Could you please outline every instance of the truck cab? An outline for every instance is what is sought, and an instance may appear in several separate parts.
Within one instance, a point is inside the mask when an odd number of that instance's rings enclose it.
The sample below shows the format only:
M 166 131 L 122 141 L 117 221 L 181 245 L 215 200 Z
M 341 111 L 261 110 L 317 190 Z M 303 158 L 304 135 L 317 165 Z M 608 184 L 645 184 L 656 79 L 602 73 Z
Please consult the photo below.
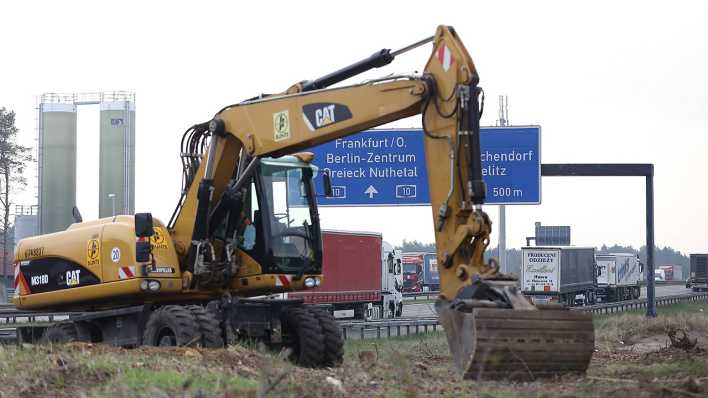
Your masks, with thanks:
M 401 251 L 396 249 L 390 244 L 384 241 L 382 244 L 382 279 L 383 307 L 384 317 L 390 318 L 402 316 L 403 308 L 403 280 L 402 257 Z
M 655 275 L 654 280 L 662 282 L 666 280 L 665 271 L 662 269 L 656 269 L 655 271 Z
M 420 253 L 404 253 L 402 258 L 403 270 L 403 291 L 407 293 L 415 293 L 422 292 L 423 276 L 424 254 Z

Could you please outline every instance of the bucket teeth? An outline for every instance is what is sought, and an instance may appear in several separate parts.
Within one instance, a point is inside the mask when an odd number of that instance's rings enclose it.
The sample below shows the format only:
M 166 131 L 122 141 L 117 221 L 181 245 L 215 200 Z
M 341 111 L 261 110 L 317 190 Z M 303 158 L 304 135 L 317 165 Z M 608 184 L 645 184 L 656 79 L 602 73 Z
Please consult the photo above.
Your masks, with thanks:
M 587 370 L 594 348 L 594 332 L 591 314 L 565 310 L 522 310 L 487 308 L 475 308 L 468 312 L 459 311 L 447 305 L 438 306 L 440 320 L 446 332 L 451 352 L 458 370 L 468 379 L 494 379 L 505 378 L 528 379 L 573 373 L 583 373 Z

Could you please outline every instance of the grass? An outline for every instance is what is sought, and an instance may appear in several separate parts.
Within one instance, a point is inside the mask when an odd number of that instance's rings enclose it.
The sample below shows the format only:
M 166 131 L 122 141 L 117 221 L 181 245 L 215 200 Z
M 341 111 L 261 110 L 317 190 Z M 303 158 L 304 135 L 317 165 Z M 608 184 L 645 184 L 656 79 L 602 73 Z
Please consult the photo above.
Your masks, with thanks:
M 602 346 L 623 345 L 634 344 L 650 336 L 660 336 L 666 339 L 668 329 L 682 329 L 694 334 L 708 334 L 708 303 L 682 303 L 664 307 L 660 307 L 657 311 L 657 318 L 646 318 L 644 310 L 637 310 L 616 314 L 595 315 L 593 318 L 596 331 L 596 342 Z
M 617 396 L 687 396 L 686 379 L 708 377 L 708 356 L 702 353 L 689 353 L 668 349 L 644 353 L 626 349 L 615 342 L 622 332 L 626 347 L 633 340 L 664 336 L 667 325 L 686 327 L 690 333 L 708 333 L 707 308 L 699 303 L 660 308 L 659 318 L 645 319 L 642 312 L 596 317 L 595 324 L 599 351 L 595 353 L 587 376 L 521 383 L 506 381 L 474 382 L 460 379 L 453 369 L 445 335 L 441 332 L 424 335 L 395 337 L 382 340 L 346 341 L 344 366 L 333 369 L 307 369 L 295 367 L 277 353 L 266 352 L 251 344 L 220 350 L 143 348 L 128 350 L 101 345 L 75 344 L 52 346 L 0 347 L 0 397 L 73 396 L 124 398 L 129 397 L 258 397 L 262 396 L 293 397 L 421 397 L 432 396 L 451 397 L 462 396 L 486 398 L 525 397 L 531 398 Z M 342 382 L 343 392 L 328 382 L 328 377 Z

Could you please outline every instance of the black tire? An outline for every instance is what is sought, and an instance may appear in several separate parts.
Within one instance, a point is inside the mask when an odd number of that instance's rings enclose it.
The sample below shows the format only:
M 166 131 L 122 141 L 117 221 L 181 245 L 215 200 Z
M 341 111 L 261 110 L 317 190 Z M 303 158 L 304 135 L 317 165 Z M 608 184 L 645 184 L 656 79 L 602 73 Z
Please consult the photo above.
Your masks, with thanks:
M 319 321 L 304 307 L 290 307 L 284 315 L 283 330 L 287 337 L 288 344 L 294 350 L 291 357 L 299 366 L 310 367 L 321 367 L 324 361 L 325 348 L 324 344 L 325 340 Z
M 202 337 L 199 326 L 196 319 L 188 307 L 177 305 L 167 305 L 153 311 L 146 325 L 143 337 L 143 344 L 151 346 L 197 346 L 201 341 Z
M 45 344 L 61 344 L 74 341 L 78 341 L 78 332 L 76 328 L 76 325 L 70 322 L 63 322 L 51 326 L 47 328 L 42 338 L 41 342 Z
M 224 341 L 223 332 L 219 321 L 214 313 L 207 311 L 204 307 L 197 305 L 191 305 L 186 307 L 188 308 L 196 320 L 201 334 L 200 345 L 205 348 L 224 348 Z
M 327 311 L 323 309 L 314 307 L 307 308 L 308 310 L 319 322 L 324 338 L 324 358 L 322 365 L 329 367 L 338 367 L 343 361 L 344 350 L 343 347 L 344 342 L 340 328 L 333 316 Z

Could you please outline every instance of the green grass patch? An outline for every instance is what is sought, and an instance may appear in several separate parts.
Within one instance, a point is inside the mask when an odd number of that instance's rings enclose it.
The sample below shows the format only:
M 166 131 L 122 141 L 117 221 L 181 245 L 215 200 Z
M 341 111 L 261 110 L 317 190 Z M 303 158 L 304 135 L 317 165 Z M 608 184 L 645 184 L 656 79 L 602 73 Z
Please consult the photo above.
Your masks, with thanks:
M 114 380 L 114 384 L 121 384 L 136 393 L 142 393 L 156 388 L 167 392 L 190 391 L 196 392 L 215 393 L 219 391 L 255 391 L 259 385 L 256 381 L 237 376 L 233 376 L 220 372 L 211 372 L 207 369 L 193 369 L 187 372 L 175 370 L 150 370 L 134 368 L 128 368 Z

